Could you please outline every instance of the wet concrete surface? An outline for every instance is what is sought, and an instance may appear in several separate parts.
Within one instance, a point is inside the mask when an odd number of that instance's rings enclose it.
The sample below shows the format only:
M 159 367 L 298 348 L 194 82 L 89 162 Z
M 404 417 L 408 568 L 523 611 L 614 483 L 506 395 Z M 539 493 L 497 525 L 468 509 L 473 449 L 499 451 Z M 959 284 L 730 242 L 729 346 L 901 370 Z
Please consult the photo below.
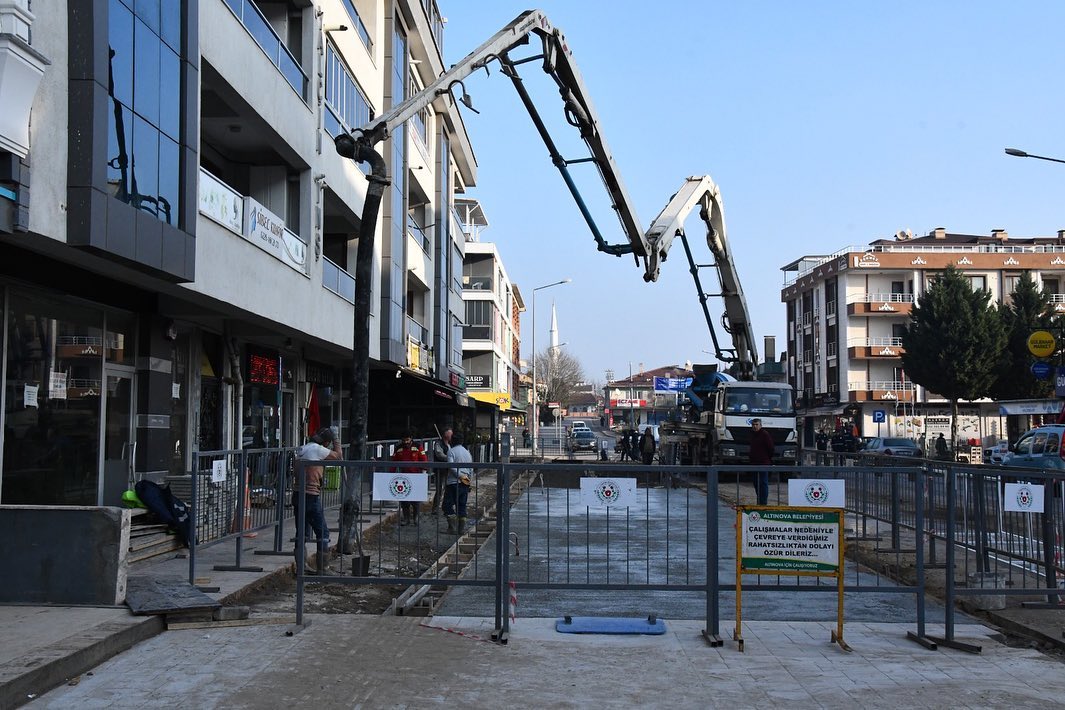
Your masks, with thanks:
M 518 555 L 510 544 L 510 575 L 517 585 L 517 617 L 585 616 L 644 616 L 650 614 L 673 619 L 697 619 L 706 617 L 707 498 L 699 489 L 637 488 L 637 503 L 622 511 L 581 507 L 578 489 L 533 487 L 513 503 L 510 532 L 518 534 Z M 780 621 L 835 620 L 837 599 L 834 578 L 744 575 L 743 620 Z M 897 583 L 846 561 L 845 584 L 885 588 L 881 591 L 846 592 L 844 605 L 846 621 L 917 622 L 916 594 L 891 592 Z M 435 613 L 452 616 L 491 616 L 494 612 L 494 594 L 489 588 L 455 587 L 446 595 Z M 716 509 L 719 557 L 717 573 L 721 585 L 735 584 L 736 513 L 728 504 L 717 502 Z M 533 589 L 529 584 L 586 585 L 671 585 L 680 588 L 667 590 L 627 589 Z M 495 543 L 493 538 L 478 554 L 478 577 L 494 574 Z M 735 618 L 735 592 L 724 591 L 719 594 L 721 615 Z M 805 585 L 810 591 L 754 591 L 745 587 L 759 583 L 763 585 Z M 928 622 L 943 620 L 943 606 L 931 603 L 926 606 Z

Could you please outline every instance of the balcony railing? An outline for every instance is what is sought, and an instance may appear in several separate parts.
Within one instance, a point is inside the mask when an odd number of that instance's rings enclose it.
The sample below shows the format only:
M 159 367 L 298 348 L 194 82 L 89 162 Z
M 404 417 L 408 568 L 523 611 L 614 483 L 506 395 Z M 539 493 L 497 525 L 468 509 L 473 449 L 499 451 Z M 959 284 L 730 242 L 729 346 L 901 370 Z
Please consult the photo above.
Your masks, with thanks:
M 830 317 L 835 315 L 837 310 L 837 305 L 835 300 L 831 300 L 826 302 L 826 315 Z
M 866 338 L 850 338 L 847 342 L 848 347 L 902 347 L 902 339 L 898 337 L 868 337 Z
M 368 51 L 372 54 L 373 48 L 373 41 L 354 4 L 353 0 L 343 0 L 347 12 L 355 27 L 356 32 L 362 40 Z
M 838 347 L 837 343 L 833 342 L 829 342 L 826 347 L 826 354 L 828 358 L 836 357 L 838 353 Z
M 437 48 L 441 56 L 443 56 L 443 46 L 444 20 L 437 6 L 435 0 L 421 0 L 427 15 L 433 36 L 436 42 Z
M 491 326 L 485 325 L 463 325 L 463 340 L 492 340 L 492 330 Z
M 323 275 L 322 279 L 323 287 L 339 296 L 354 305 L 355 289 L 355 278 L 347 271 L 326 257 L 323 257 Z
M 463 288 L 467 290 L 486 291 L 493 291 L 493 282 L 492 277 L 468 276 L 463 276 Z
M 914 303 L 914 295 L 903 293 L 864 293 L 848 298 L 848 303 L 877 303 L 881 302 L 898 303 Z
M 263 14 L 252 0 L 225 0 L 228 5 L 252 37 L 274 64 L 303 101 L 307 100 L 308 79 L 301 66 L 278 36 Z
M 407 225 L 409 233 L 421 246 L 426 253 L 430 253 L 432 246 L 429 238 L 422 227 L 415 222 L 412 216 L 408 215 Z
M 853 382 L 848 382 L 848 391 L 861 391 L 880 390 L 904 392 L 914 392 L 917 386 L 912 382 L 896 381 L 855 381 Z
M 410 316 L 406 316 L 406 320 L 408 336 L 427 347 L 430 345 L 429 340 L 429 332 L 427 328 Z

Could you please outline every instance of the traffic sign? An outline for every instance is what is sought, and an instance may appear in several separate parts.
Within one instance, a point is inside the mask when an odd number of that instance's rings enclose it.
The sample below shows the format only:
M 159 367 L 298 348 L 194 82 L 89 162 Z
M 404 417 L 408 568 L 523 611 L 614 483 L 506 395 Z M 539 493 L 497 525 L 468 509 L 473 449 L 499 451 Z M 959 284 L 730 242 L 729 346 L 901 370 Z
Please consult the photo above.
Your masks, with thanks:
M 1037 357 L 1047 357 L 1053 354 L 1056 348 L 1057 343 L 1054 337 L 1050 332 L 1043 330 L 1032 332 L 1027 341 L 1027 347 L 1032 354 Z
M 878 409 L 873 411 L 873 415 L 872 419 L 874 423 L 882 423 L 886 422 L 886 410 Z
M 1065 397 L 1065 367 L 1058 367 L 1056 372 L 1055 393 L 1056 397 Z
M 1040 380 L 1047 379 L 1052 369 L 1048 363 L 1040 361 L 1037 361 L 1031 365 L 1030 370 L 1035 377 Z

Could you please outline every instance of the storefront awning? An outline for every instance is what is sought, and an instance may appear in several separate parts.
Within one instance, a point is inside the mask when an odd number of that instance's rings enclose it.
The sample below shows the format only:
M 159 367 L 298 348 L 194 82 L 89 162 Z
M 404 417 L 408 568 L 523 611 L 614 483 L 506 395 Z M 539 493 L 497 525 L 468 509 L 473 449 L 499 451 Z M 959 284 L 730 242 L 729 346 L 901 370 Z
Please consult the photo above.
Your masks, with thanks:
M 508 411 L 511 407 L 511 397 L 509 393 L 505 392 L 475 391 L 471 391 L 467 393 L 470 397 L 479 401 L 498 406 L 501 411 Z

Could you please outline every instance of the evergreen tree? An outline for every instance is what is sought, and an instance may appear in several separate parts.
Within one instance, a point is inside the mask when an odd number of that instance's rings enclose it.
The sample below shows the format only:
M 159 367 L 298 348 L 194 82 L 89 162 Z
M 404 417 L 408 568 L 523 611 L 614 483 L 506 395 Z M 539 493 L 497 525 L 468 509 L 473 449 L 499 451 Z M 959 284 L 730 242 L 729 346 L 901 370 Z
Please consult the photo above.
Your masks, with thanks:
M 902 336 L 904 351 L 902 365 L 911 380 L 951 401 L 951 442 L 957 442 L 958 400 L 973 400 L 989 395 L 1006 340 L 998 310 L 989 305 L 990 293 L 984 289 L 973 290 L 967 278 L 952 266 L 948 266 L 934 281 L 913 307 L 909 322 Z
M 1028 350 L 1027 341 L 1033 331 L 1052 329 L 1052 312 L 1050 308 L 1050 295 L 1040 291 L 1029 273 L 1025 272 L 1021 277 L 1012 296 L 1012 303 L 1000 305 L 999 311 L 1006 337 L 1006 343 L 997 366 L 997 377 L 991 388 L 991 396 L 995 399 L 1030 399 L 1048 397 L 1052 390 L 1053 379 L 1038 380 L 1031 372 L 1030 368 L 1035 359 Z

